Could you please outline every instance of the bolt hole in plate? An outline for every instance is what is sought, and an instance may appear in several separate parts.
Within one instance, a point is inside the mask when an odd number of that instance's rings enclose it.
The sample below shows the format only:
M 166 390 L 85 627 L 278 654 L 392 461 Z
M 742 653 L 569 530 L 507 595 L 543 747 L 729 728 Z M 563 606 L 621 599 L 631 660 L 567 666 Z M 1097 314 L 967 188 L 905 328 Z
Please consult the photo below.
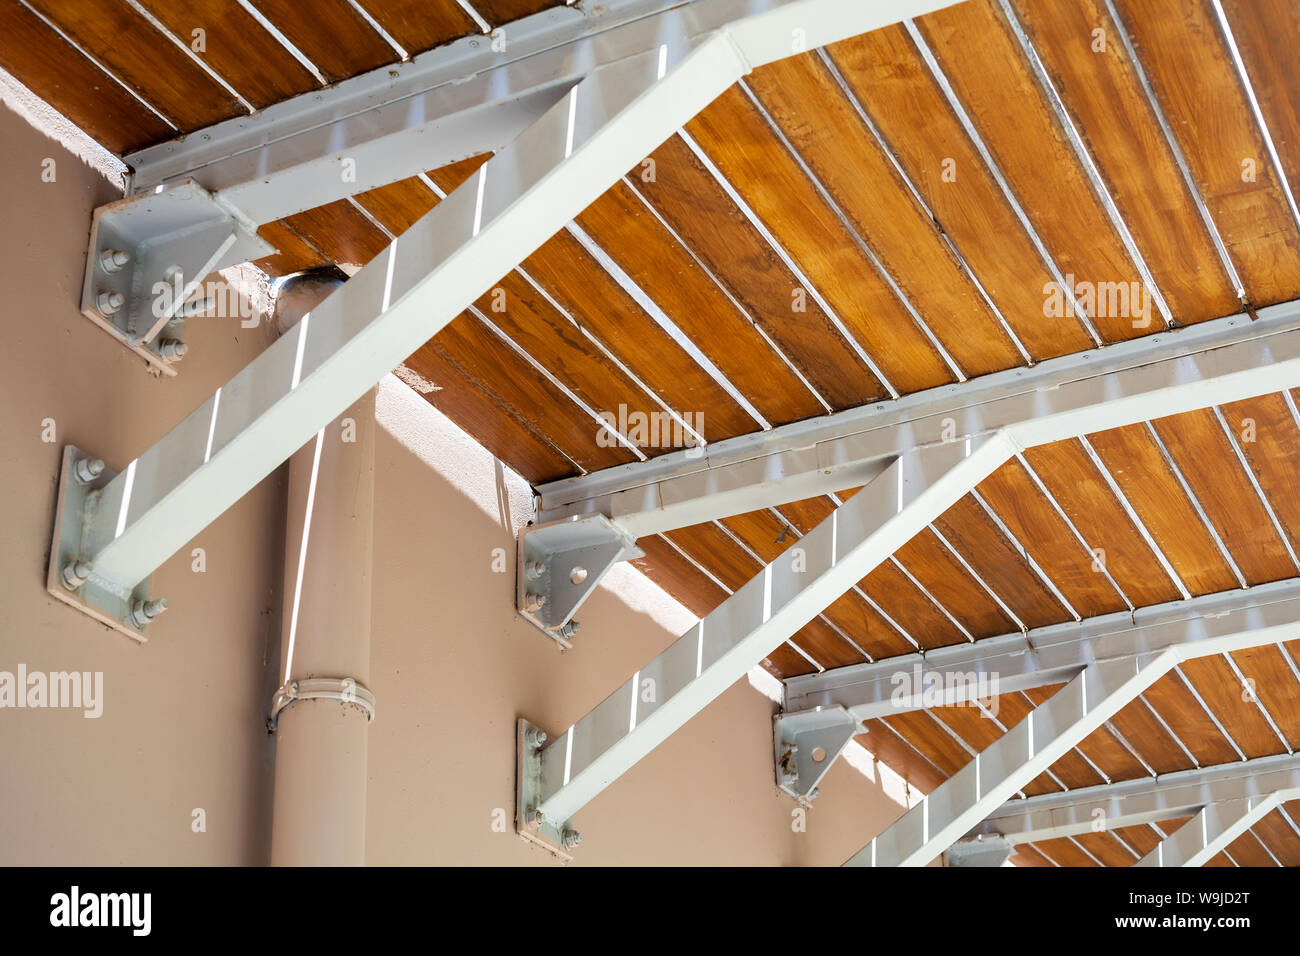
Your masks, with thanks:
M 824 748 L 819 746 L 814 749 L 811 754 L 811 759 L 816 763 L 821 763 L 825 761 L 826 757 L 826 752 Z

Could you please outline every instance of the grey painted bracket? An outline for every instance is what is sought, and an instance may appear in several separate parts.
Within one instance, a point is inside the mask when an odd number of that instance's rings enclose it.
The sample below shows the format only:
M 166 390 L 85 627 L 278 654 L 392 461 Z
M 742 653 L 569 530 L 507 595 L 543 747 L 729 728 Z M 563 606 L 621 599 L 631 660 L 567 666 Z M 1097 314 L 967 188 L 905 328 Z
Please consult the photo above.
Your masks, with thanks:
M 526 527 L 519 532 L 516 577 L 516 605 L 520 614 L 567 649 L 578 626 L 572 617 L 609 569 L 618 562 L 643 555 L 632 537 L 602 514 L 591 517 L 570 519 L 545 525 Z
M 146 641 L 148 622 L 166 607 L 165 601 L 151 601 L 149 597 L 149 578 L 132 588 L 125 588 L 94 571 L 84 540 L 84 532 L 100 502 L 102 489 L 118 474 L 96 459 L 68 444 L 63 452 L 53 533 L 46 580 L 46 591 L 56 599 L 77 609 L 106 625 L 140 642 Z
M 858 729 L 859 723 L 845 708 L 837 706 L 788 714 L 779 714 L 774 717 L 774 749 L 777 785 L 783 791 L 803 804 L 815 798 L 817 786 Z
M 975 839 L 959 842 L 948 848 L 944 854 L 944 865 L 950 867 L 1001 867 L 1009 858 L 1013 849 L 1012 844 L 1004 838 L 997 836 L 981 837 Z
M 518 718 L 516 730 L 516 832 L 526 841 L 541 847 L 566 862 L 573 860 L 570 850 L 581 842 L 581 838 L 573 826 L 573 821 L 552 821 L 544 818 L 537 808 L 540 802 L 542 775 L 541 751 L 548 738 L 546 733 L 522 718 Z
M 173 364 L 185 353 L 180 334 L 185 317 L 211 307 L 204 299 L 189 303 L 204 278 L 213 271 L 273 253 L 274 247 L 257 235 L 254 225 L 243 220 L 191 179 L 159 192 L 139 194 L 100 207 L 94 211 L 81 299 L 81 312 L 149 363 L 151 368 L 168 375 L 176 374 Z

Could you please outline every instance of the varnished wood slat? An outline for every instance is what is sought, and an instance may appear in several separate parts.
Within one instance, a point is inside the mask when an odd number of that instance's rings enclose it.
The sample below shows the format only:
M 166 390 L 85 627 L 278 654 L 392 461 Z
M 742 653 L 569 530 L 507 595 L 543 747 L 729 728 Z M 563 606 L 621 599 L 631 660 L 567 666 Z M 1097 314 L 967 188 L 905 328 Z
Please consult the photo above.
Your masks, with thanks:
M 1142 694 L 1201 766 L 1228 763 L 1241 759 L 1228 741 L 1214 724 L 1206 710 L 1202 707 L 1175 672 L 1170 672 L 1146 689 Z
M 708 441 L 715 441 L 758 430 L 760 426 L 601 266 L 568 231 L 560 231 L 523 262 L 521 267 L 568 311 L 570 315 L 670 407 L 679 412 Z M 596 349 L 589 341 L 585 348 Z
M 859 582 L 859 586 L 887 614 L 903 628 L 924 650 L 966 642 L 967 638 L 948 617 L 891 562 L 885 561 Z
M 465 182 L 486 162 L 490 159 L 492 154 L 486 153 L 470 157 L 427 172 L 428 177 L 446 193 L 453 191 Z
M 1127 867 L 1138 861 L 1109 831 L 1083 833 L 1075 836 L 1075 841 L 1104 866 L 1111 867 Z
M 32 6 L 141 96 L 185 133 L 247 112 L 240 103 L 170 41 L 121 0 L 111 0 L 90 4 L 74 0 L 32 0 Z
M 438 197 L 419 177 L 411 177 L 394 183 L 359 193 L 353 199 L 395 236 L 404 232 L 419 219 L 437 205 Z
M 963 736 L 974 745 L 979 740 L 979 749 L 983 749 L 1000 737 L 1003 729 L 1010 730 L 1022 722 L 1034 708 L 1034 702 L 1022 693 L 1000 694 L 990 701 L 984 701 L 988 716 L 976 709 L 979 719 L 973 714 L 951 714 L 957 721 L 963 724 Z M 1043 772 L 1020 788 L 1026 796 L 1033 796 L 1061 791 L 1062 787 L 1047 773 Z M 1041 689 L 1041 699 L 1045 699 L 1057 691 L 1061 685 L 1052 685 Z M 951 708 L 957 711 L 970 708 Z
M 293 0 L 252 0 L 253 4 L 316 68 L 330 82 L 352 76 L 399 60 L 397 53 L 346 0 L 313 0 L 309 5 Z
M 1018 628 L 991 596 L 966 570 L 957 559 L 939 540 L 928 527 L 899 549 L 894 555 L 911 575 L 916 578 L 943 608 L 957 618 L 971 635 L 977 639 L 1008 633 Z
M 470 16 L 453 0 L 363 0 L 362 6 L 409 55 L 413 56 L 461 37 L 479 33 L 480 29 Z
M 1277 862 L 1272 858 L 1256 836 L 1248 830 L 1226 847 L 1226 852 L 1239 867 L 1277 867 Z
M 1254 833 L 1282 865 L 1288 867 L 1300 866 L 1300 838 L 1283 817 L 1281 810 L 1274 810 L 1267 814 L 1252 827 Z
M 925 65 L 903 27 L 891 26 L 832 45 L 828 50 L 845 81 L 936 218 L 938 227 L 947 234 L 1031 355 L 1043 358 L 1089 349 L 1094 344 L 1078 317 L 1045 317 L 1043 288 L 1054 279 Z
M 1016 0 L 1016 9 L 1111 192 L 1117 206 L 1175 319 L 1182 324 L 1235 314 L 1241 308 L 1235 292 L 1137 74 L 1103 0 Z
M 1194 768 L 1195 764 L 1179 746 L 1177 742 L 1155 717 L 1142 698 L 1138 698 L 1125 706 L 1109 721 L 1157 774 L 1161 774 Z
M 989 0 L 970 0 L 918 18 L 917 25 L 1008 183 L 1063 275 L 1073 276 L 1076 283 L 1134 283 L 1142 280 L 1096 195 L 1050 105 L 1002 17 Z M 1157 329 L 1160 321 L 1135 327 L 1132 316 L 1101 314 L 1095 308 L 1092 321 L 1105 341 L 1127 340 Z
M 168 139 L 174 134 L 170 127 L 31 12 L 19 4 L 11 3 L 0 6 L 0 66 L 109 150 L 120 154 Z
M 473 0 L 473 6 L 487 22 L 493 26 L 499 26 L 531 15 L 551 7 L 564 6 L 564 0 Z
M 1234 867 L 1234 863 L 1227 857 L 1226 853 L 1221 852 L 1204 864 L 1205 867 L 1230 868 Z
M 1144 425 L 1139 424 L 1088 435 L 1088 440 L 1189 591 L 1197 595 L 1232 589 L 1240 585 Z
M 244 8 L 227 0 L 187 0 L 182 4 L 161 0 L 139 0 L 140 4 L 251 104 L 259 109 L 317 87 L 317 79 Z M 195 50 L 195 30 L 203 30 L 203 50 Z
M 1148 825 L 1139 825 L 1116 828 L 1112 832 L 1122 839 L 1139 854 L 1143 856 L 1155 849 L 1164 839 L 1155 829 Z M 1158 821 L 1159 828 L 1167 835 L 1186 823 L 1191 817 L 1178 817 L 1165 820 Z
M 381 252 L 390 242 L 389 236 L 368 220 L 362 212 L 346 200 L 338 201 L 290 216 L 283 221 L 328 257 L 334 263 L 364 265 Z
M 1071 440 L 1027 449 L 1024 454 L 1031 467 L 1092 548 L 1101 550 L 1095 557 L 1104 562 L 1112 577 L 1135 606 L 1148 606 L 1180 599 L 1180 593 L 1079 442 Z
M 263 224 L 258 229 L 258 234 L 275 246 L 278 252 L 253 262 L 270 276 L 276 277 L 327 264 L 327 258 L 299 234 L 282 221 Z
M 905 393 L 952 382 L 955 377 L 853 238 L 745 94 L 734 86 L 687 125 L 687 130 L 792 259 L 897 390 Z M 773 303 L 789 309 L 794 288 L 802 288 L 792 275 L 790 284 Z M 971 374 L 992 370 L 971 354 Z M 812 293 L 803 290 L 810 313 Z M 996 367 L 1016 364 L 1014 357 Z
M 639 386 L 590 342 L 534 288 L 522 279 L 516 271 L 500 280 L 475 303 L 479 312 L 597 414 L 608 414 L 612 422 L 641 420 L 658 422 L 668 417 Z M 686 442 L 684 431 L 669 426 L 655 429 L 660 434 L 650 434 L 648 427 L 642 434 L 628 436 L 634 444 L 647 443 L 641 450 L 649 456 L 671 451 L 673 441 Z M 599 437 L 594 434 L 598 427 L 593 423 L 593 439 L 608 443 L 619 441 L 614 431 L 604 431 Z
M 1268 645 L 1234 652 L 1231 656 L 1244 677 L 1251 682 L 1250 688 L 1276 724 L 1288 743 L 1294 748 L 1300 744 L 1300 683 L 1291 672 L 1280 647 Z
M 639 188 L 667 223 L 692 249 L 830 406 L 838 409 L 859 405 L 888 394 L 811 296 L 803 299 L 804 312 L 794 312 L 799 282 L 679 136 L 673 136 L 651 155 L 656 173 L 652 182 L 642 182 Z
M 1224 405 L 1223 413 L 1275 514 L 1291 541 L 1293 548 L 1300 544 L 1300 497 L 1295 494 L 1296 475 L 1300 475 L 1300 433 L 1281 392 Z
M 969 763 L 972 757 L 947 731 L 928 714 L 922 711 L 898 713 L 880 719 L 906 740 L 944 773 L 950 776 Z
M 1142 764 L 1104 724 L 1079 743 L 1078 749 L 1113 781 L 1136 779 L 1150 775 Z
M 1073 842 L 1068 838 L 1059 838 L 1038 841 L 1034 844 L 1044 853 L 1048 854 L 1060 867 L 1096 867 L 1100 864 L 1088 855 L 1079 845 Z
M 912 786 L 924 793 L 930 793 L 944 781 L 947 777 L 926 760 L 913 748 L 877 720 L 864 723 L 864 732 L 853 738 L 860 744 Z
M 771 424 L 782 424 L 823 413 L 823 406 L 770 346 L 759 331 L 731 301 L 664 224 L 654 216 L 627 182 L 619 181 L 576 218 L 578 223 Z
M 1222 656 L 1189 659 L 1180 666 L 1182 672 L 1243 753 L 1249 758 L 1285 753 L 1286 749 L 1254 701 L 1246 699 L 1251 692 L 1236 676 Z M 1254 694 L 1261 695 L 1266 688 L 1256 687 Z M 1277 677 L 1291 677 L 1284 672 Z
M 473 436 L 475 440 L 503 462 L 528 480 L 535 482 L 554 480 L 578 474 L 580 470 L 543 435 L 539 434 L 529 425 L 503 411 L 496 398 L 435 350 L 425 345 L 403 363 L 422 380 L 435 386 L 435 390 L 422 392 L 424 398 Z
M 934 522 L 934 526 L 959 553 L 969 565 L 1027 627 L 1037 627 L 1070 619 L 1069 613 L 1041 582 L 1020 553 L 995 525 L 979 505 L 968 495 L 960 500 Z
M 596 439 L 598 424 L 474 316 L 465 314 L 442 329 L 429 346 L 452 361 L 496 398 L 506 410 L 545 436 L 571 459 L 588 471 L 636 460 L 632 452 L 620 444 L 601 445 Z
M 1009 858 L 1013 865 L 1020 867 L 1045 867 L 1050 868 L 1055 865 L 1031 844 L 1020 844 L 1014 847 L 1014 851 Z
M 1263 115 L 1293 193 L 1300 194 L 1300 62 L 1293 52 L 1300 48 L 1300 0 L 1223 0 L 1223 5 Z
M 687 560 L 659 535 L 652 535 L 638 540 L 638 547 L 645 552 L 645 557 L 632 560 L 632 564 L 698 617 L 704 617 L 725 600 L 728 593 Z
M 1211 5 L 1203 0 L 1123 0 L 1117 7 L 1132 35 L 1159 101 L 1176 135 L 1217 227 L 1237 267 L 1251 302 L 1257 307 L 1300 297 L 1300 236 Z M 1253 182 L 1247 174 L 1246 161 L 1253 163 Z
M 1252 585 L 1294 576 L 1297 570 L 1233 449 L 1211 409 L 1202 409 L 1153 421 L 1154 428 L 1195 494 L 1247 582 Z
M 864 124 L 830 72 L 814 52 L 759 67 L 746 81 L 793 147 L 825 187 L 939 340 L 969 376 L 1023 364 L 1023 359 L 930 218 Z M 816 198 L 809 183 L 808 195 L 791 194 L 779 185 L 780 205 L 767 201 L 764 206 L 782 215 L 778 239 L 814 217 L 807 214 L 793 222 L 784 212 L 792 202 L 811 204 Z M 763 168 L 770 170 L 770 160 L 782 147 L 772 141 L 759 153 L 743 153 L 750 161 L 729 165 L 747 178 L 732 183 L 745 194 L 743 186 Z M 722 130 L 735 128 L 736 116 L 727 110 L 746 101 L 733 92 L 705 113 Z M 868 350 L 896 352 L 898 363 L 911 365 L 912 359 L 892 341 Z M 928 357 L 934 351 L 909 325 L 907 331 Z M 718 124 L 712 110 L 725 111 L 727 125 Z M 765 198 L 763 190 L 753 186 L 749 191 Z
M 1018 461 L 1012 459 L 978 485 L 976 490 L 1080 615 L 1087 617 L 1124 610 L 1127 606 L 1104 573 L 1105 565 L 1087 551 Z

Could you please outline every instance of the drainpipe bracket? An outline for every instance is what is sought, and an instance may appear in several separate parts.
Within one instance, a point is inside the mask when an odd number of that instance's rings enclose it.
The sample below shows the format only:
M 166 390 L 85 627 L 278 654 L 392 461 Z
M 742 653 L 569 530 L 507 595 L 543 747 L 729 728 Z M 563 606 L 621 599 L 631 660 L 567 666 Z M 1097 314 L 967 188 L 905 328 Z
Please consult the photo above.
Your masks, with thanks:
M 373 693 L 353 678 L 312 678 L 288 681 L 276 691 L 267 723 L 269 731 L 274 732 L 278 729 L 278 717 L 285 710 L 300 700 L 335 700 L 345 704 L 353 704 L 359 707 L 367 714 L 368 722 L 373 722 L 375 715 L 375 705 Z

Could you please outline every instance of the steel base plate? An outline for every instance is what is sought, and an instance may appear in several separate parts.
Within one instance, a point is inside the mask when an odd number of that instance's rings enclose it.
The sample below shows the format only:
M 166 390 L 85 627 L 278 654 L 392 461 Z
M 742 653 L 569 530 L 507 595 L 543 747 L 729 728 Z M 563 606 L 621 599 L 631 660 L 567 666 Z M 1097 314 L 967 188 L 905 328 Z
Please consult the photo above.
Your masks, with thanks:
M 571 862 L 573 857 L 561 844 L 561 830 L 570 825 L 571 821 L 561 821 L 557 825 L 547 820 L 530 826 L 526 821 L 527 811 L 537 805 L 541 768 L 540 752 L 527 746 L 527 739 L 530 730 L 540 730 L 523 718 L 517 720 L 516 745 L 516 829 L 521 838 L 546 850 L 566 862 Z

